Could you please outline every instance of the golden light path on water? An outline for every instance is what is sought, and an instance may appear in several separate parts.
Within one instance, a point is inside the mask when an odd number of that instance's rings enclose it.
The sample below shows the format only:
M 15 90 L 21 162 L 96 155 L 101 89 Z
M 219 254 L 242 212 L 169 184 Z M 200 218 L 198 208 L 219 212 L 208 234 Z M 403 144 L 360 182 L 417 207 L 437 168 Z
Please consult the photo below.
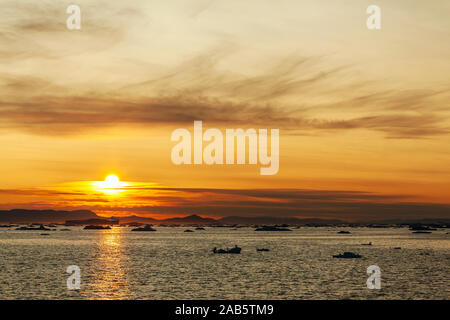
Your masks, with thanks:
M 89 298 L 98 299 L 123 299 L 130 298 L 128 279 L 127 273 L 125 269 L 127 264 L 125 250 L 123 242 L 123 228 L 119 227 L 113 227 L 108 230 L 101 230 L 98 235 L 98 245 L 93 248 L 97 251 L 93 254 L 96 258 L 95 271 L 92 283 L 92 296 Z

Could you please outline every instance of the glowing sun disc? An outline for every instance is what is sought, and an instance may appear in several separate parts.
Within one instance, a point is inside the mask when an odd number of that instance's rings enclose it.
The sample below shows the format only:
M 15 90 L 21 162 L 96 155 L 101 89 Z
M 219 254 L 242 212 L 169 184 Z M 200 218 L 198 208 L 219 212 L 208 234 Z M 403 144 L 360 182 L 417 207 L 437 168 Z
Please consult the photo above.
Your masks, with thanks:
M 112 174 L 106 177 L 104 181 L 94 181 L 93 184 L 98 190 L 108 194 L 115 194 L 124 191 L 119 189 L 129 186 L 129 184 L 125 182 L 120 181 L 118 177 L 116 175 Z
M 105 182 L 105 186 L 107 186 L 111 188 L 114 188 L 120 186 L 120 182 L 119 178 L 115 175 L 112 174 L 112 175 L 107 176 L 104 182 Z

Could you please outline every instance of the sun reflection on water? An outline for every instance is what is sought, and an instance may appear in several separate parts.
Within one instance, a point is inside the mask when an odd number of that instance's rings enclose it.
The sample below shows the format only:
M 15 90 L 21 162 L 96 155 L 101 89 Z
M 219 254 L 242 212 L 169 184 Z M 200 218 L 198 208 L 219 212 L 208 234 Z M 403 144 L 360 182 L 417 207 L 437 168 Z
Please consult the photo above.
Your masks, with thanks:
M 96 270 L 92 285 L 93 299 L 127 299 L 131 298 L 129 286 L 128 275 L 126 268 L 127 262 L 127 256 L 124 252 L 125 248 L 123 236 L 124 236 L 124 232 L 121 227 L 114 227 L 108 230 L 100 230 L 98 246 L 96 250 Z

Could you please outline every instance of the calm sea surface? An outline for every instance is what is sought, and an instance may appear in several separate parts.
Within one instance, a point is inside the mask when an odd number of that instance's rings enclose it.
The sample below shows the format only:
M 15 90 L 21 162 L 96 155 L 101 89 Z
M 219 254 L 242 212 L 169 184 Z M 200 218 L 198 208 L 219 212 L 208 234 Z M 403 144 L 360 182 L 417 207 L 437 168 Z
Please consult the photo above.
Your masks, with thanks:
M 51 235 L 42 236 L 40 231 L 20 231 L 0 229 L 0 299 L 450 299 L 450 236 L 443 230 L 435 231 L 431 234 L 412 234 L 408 229 L 379 229 L 353 228 L 350 235 L 339 235 L 336 228 L 305 228 L 295 229 L 291 232 L 256 232 L 249 228 L 210 228 L 192 233 L 183 232 L 186 228 L 156 227 L 157 232 L 131 232 L 129 228 L 114 227 L 110 230 L 83 230 L 79 227 L 70 227 L 71 231 L 63 232 L 59 226 L 56 231 L 44 231 Z M 366 285 L 367 275 L 366 270 L 371 264 L 381 267 L 381 290 L 369 290 Z M 78 265 L 81 270 L 81 290 L 68 290 L 66 283 L 69 274 L 65 272 L 69 265 Z M 243 248 L 241 255 L 220 255 L 212 253 L 212 247 L 225 248 L 236 244 Z M 351 251 L 362 255 L 363 259 L 336 259 L 331 256 L 344 251 Z M 256 248 L 269 248 L 270 252 L 257 252 Z M 374 246 L 361 246 L 371 240 Z

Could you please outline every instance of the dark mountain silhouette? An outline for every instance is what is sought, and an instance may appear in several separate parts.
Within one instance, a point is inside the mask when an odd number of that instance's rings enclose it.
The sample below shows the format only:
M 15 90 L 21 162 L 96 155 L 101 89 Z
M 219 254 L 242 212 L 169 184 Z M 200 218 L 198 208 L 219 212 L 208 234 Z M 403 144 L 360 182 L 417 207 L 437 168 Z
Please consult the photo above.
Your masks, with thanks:
M 163 219 L 158 219 L 133 215 L 133 216 L 120 217 L 119 224 L 130 224 L 134 223 L 143 224 L 170 224 L 174 225 L 178 224 L 219 225 L 280 225 L 284 224 L 289 225 L 315 225 L 346 224 L 349 222 L 335 219 L 324 219 L 284 217 L 263 216 L 253 217 L 231 216 L 216 219 L 203 217 L 196 215 Z M 89 224 L 88 221 L 105 220 L 108 218 L 99 216 L 92 211 L 88 210 L 76 210 L 72 211 L 54 210 L 39 210 L 13 209 L 11 210 L 0 210 L 0 223 L 15 224 L 27 224 L 32 223 L 39 224 L 58 223 L 63 224 L 67 221 L 71 221 L 74 224 Z M 384 223 L 395 224 L 407 224 L 414 223 L 448 225 L 450 224 L 449 219 L 437 219 L 427 218 L 427 219 L 411 221 L 412 220 L 386 220 Z M 383 223 L 381 220 L 377 223 Z
M 317 219 L 310 218 L 302 219 L 290 217 L 271 217 L 267 216 L 251 217 L 230 216 L 219 219 L 218 222 L 225 224 L 240 224 L 245 225 L 264 224 L 268 225 L 273 224 L 283 224 L 300 225 L 312 224 L 316 225 L 325 224 L 341 224 L 346 223 L 345 221 L 333 219 Z
M 179 217 L 164 219 L 159 219 L 144 217 L 137 216 L 133 215 L 134 216 L 120 217 L 120 224 L 130 224 L 134 223 L 147 224 L 201 224 L 211 224 L 218 223 L 218 220 L 210 218 L 204 218 L 197 215 L 192 215 L 184 217 Z
M 0 222 L 7 223 L 20 223 L 24 224 L 29 223 L 63 223 L 67 220 L 83 220 L 101 218 L 93 212 L 89 210 L 62 211 L 50 210 L 38 210 L 16 209 L 6 210 L 0 211 Z
M 132 216 L 120 217 L 120 222 L 121 224 L 126 223 L 132 223 L 134 222 L 146 224 L 150 223 L 154 223 L 158 222 L 159 224 L 159 220 L 153 218 L 147 217 L 142 217 L 134 215 Z
M 65 223 L 67 222 L 72 225 L 97 224 L 102 224 L 103 220 L 107 224 L 111 224 L 105 220 L 108 219 L 100 216 L 89 210 L 62 211 L 56 210 L 38 210 L 16 209 L 11 210 L 4 210 L 0 211 L 0 223 L 24 224 L 35 223 Z M 161 220 L 148 217 L 135 216 L 120 217 L 120 223 L 123 224 L 136 222 L 146 224 L 152 223 L 157 224 L 209 224 L 218 223 L 218 221 L 214 219 L 201 217 L 197 215 L 192 215 L 184 217 L 180 217 L 164 219 Z
M 395 224 L 409 224 L 407 225 L 414 224 L 421 224 L 426 225 L 433 224 L 446 225 L 450 225 L 450 217 L 449 219 L 441 218 L 425 218 L 423 219 L 391 219 L 387 220 L 375 221 L 374 223 Z
M 108 219 L 100 219 L 96 218 L 98 219 L 77 220 L 66 220 L 65 225 L 67 226 L 92 225 L 96 226 L 107 225 L 118 225 L 119 223 L 119 221 L 118 220 L 112 221 Z
M 165 223 L 182 224 L 209 224 L 218 223 L 218 220 L 217 220 L 210 218 L 204 218 L 197 215 L 191 215 L 189 216 L 183 217 L 171 218 L 163 220 L 159 221 Z

